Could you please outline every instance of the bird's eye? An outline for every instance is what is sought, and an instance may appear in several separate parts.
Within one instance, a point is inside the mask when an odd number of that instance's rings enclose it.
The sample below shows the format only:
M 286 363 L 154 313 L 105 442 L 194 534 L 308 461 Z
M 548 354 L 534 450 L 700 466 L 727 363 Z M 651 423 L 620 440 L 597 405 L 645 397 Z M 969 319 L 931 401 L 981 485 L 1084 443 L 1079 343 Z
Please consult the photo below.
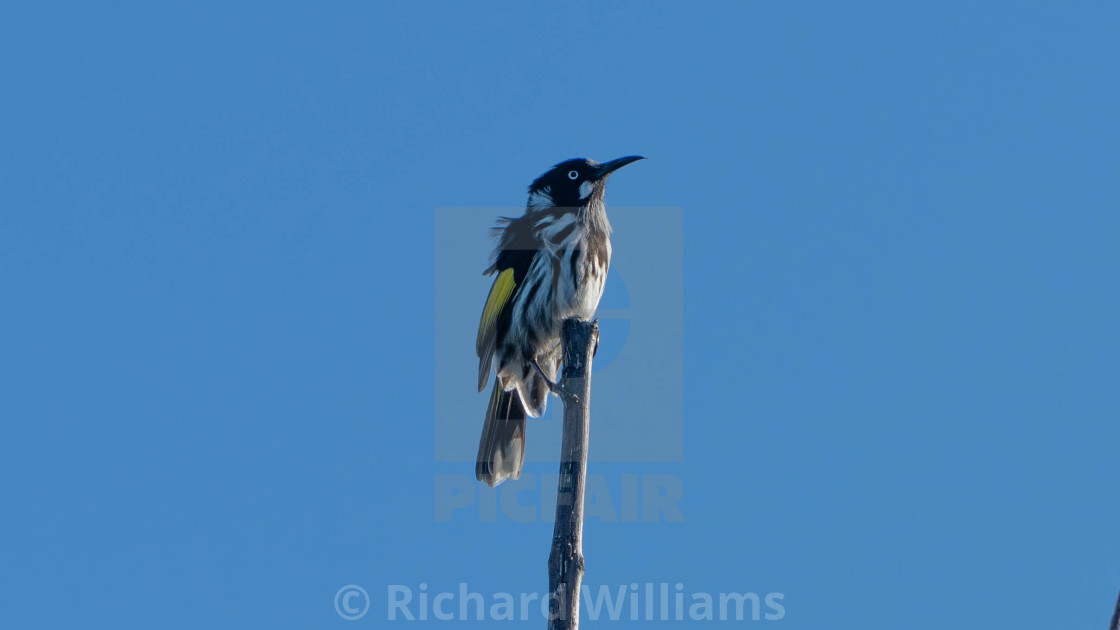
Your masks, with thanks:
M 579 177 L 579 173 L 575 170 L 571 170 L 568 174 L 569 179 L 574 180 L 575 180 Z

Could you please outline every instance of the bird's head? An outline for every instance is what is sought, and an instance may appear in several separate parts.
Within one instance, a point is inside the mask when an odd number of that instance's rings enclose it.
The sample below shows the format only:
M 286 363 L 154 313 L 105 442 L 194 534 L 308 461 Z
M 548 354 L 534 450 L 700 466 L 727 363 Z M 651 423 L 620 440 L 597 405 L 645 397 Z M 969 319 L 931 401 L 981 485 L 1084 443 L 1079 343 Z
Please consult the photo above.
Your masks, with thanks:
M 611 173 L 629 164 L 645 158 L 641 156 L 627 156 L 603 163 L 581 158 L 569 160 L 559 163 L 536 179 L 529 187 L 529 206 L 538 208 L 559 207 L 575 207 L 587 205 L 594 199 L 602 199 L 606 180 Z

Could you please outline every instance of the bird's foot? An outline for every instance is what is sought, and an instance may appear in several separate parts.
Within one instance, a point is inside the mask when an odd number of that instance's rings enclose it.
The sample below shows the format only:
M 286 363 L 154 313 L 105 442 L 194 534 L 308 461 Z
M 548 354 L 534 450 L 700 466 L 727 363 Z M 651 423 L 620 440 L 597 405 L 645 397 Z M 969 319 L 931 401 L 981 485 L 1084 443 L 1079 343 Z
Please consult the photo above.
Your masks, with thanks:
M 551 392 L 565 401 L 570 400 L 577 404 L 580 404 L 580 398 L 576 393 L 571 391 L 562 384 L 551 381 L 545 374 L 535 359 L 531 363 L 536 372 L 538 377 L 544 382 Z

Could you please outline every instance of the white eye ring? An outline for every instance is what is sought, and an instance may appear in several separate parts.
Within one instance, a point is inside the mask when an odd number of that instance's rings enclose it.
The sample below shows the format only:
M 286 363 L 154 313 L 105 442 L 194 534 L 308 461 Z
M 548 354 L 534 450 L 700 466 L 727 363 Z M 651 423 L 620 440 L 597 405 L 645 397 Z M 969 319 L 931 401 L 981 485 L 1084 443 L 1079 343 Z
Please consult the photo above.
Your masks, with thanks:
M 579 173 L 575 170 L 571 170 L 568 174 L 569 179 L 574 180 L 575 180 L 579 177 Z

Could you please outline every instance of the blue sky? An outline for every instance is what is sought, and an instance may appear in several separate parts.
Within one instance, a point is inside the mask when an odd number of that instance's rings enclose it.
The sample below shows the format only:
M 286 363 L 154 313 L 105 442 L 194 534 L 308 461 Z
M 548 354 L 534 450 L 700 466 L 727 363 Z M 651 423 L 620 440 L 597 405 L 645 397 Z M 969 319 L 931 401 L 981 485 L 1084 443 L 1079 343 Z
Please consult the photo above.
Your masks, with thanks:
M 607 199 L 616 206 L 678 208 L 683 218 L 682 460 L 598 462 L 592 468 L 616 498 L 631 478 L 677 481 L 681 521 L 586 523 L 587 584 L 684 583 L 686 591 L 784 593 L 785 618 L 752 625 L 783 628 L 1105 628 L 1120 585 L 1118 375 L 1120 368 L 1120 215 L 1116 3 L 675 3 L 571 2 L 549 6 L 451 4 L 42 4 L 3 8 L 0 24 L 0 394 L 0 626 L 373 628 L 385 624 L 387 586 L 489 592 L 543 591 L 551 523 L 486 517 L 488 494 L 440 519 L 439 483 L 471 477 L 470 463 L 437 460 L 434 374 L 445 359 L 470 362 L 472 335 L 457 348 L 436 346 L 437 299 L 436 208 L 517 206 L 534 176 L 565 157 L 648 156 L 613 177 Z M 373 599 L 366 618 L 344 621 L 331 601 L 349 583 L 363 586 Z M 483 270 L 488 223 L 460 235 L 481 256 L 456 264 Z M 446 307 L 473 324 L 484 299 L 485 279 L 472 297 Z M 619 270 L 647 253 L 633 246 L 614 252 Z M 556 466 L 532 461 L 525 470 L 539 480 Z M 478 395 L 467 422 L 481 422 L 486 395 Z

